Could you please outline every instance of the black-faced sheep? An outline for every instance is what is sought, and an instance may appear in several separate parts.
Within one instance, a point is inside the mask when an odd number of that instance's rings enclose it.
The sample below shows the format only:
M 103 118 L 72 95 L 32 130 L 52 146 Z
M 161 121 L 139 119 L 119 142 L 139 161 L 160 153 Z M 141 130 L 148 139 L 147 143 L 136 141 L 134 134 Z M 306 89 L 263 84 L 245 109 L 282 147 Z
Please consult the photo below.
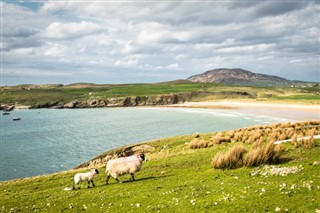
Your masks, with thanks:
M 93 187 L 95 187 L 93 180 L 96 174 L 99 174 L 99 171 L 96 169 L 92 169 L 92 170 L 86 173 L 79 173 L 74 176 L 74 180 L 73 189 L 72 187 L 73 191 L 77 185 L 81 182 L 86 181 L 88 181 L 88 188 L 90 188 L 90 182 L 91 182 Z M 80 187 L 81 186 L 76 187 L 79 189 Z
M 144 154 L 138 154 L 132 156 L 119 158 L 108 161 L 106 168 L 106 171 L 108 175 L 107 178 L 106 183 L 107 185 L 110 178 L 111 177 L 113 177 L 117 182 L 121 183 L 118 179 L 118 177 L 123 175 L 126 174 L 130 174 L 132 178 L 132 181 L 134 181 L 134 173 L 140 171 L 140 170 L 142 166 L 142 161 L 143 161 L 147 160 Z

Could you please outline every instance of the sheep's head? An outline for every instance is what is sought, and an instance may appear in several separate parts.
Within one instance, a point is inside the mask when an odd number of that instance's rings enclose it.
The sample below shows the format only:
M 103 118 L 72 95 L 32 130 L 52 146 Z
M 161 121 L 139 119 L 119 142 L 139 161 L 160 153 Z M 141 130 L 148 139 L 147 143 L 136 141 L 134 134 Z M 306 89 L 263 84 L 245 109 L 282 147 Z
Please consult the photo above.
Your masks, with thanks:
M 96 169 L 94 170 L 96 174 L 99 174 L 99 171 Z
M 142 153 L 138 155 L 138 158 L 142 161 L 146 161 L 147 160 L 146 156 Z

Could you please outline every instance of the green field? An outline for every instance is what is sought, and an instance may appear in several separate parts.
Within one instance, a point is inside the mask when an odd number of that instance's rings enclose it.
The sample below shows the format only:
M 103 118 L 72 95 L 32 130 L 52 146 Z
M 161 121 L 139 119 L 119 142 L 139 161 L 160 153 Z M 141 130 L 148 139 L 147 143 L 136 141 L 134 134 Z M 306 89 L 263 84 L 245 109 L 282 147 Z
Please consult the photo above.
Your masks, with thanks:
M 295 147 L 288 143 L 283 146 L 283 153 L 280 164 L 275 165 L 282 168 L 286 167 L 291 168 L 296 167 L 301 170 L 296 173 L 283 176 L 279 175 L 249 175 L 259 167 L 245 167 L 229 170 L 214 169 L 211 164 L 212 158 L 219 152 L 225 152 L 235 145 L 242 144 L 249 149 L 253 145 L 240 142 L 235 142 L 216 144 L 206 148 L 198 149 L 190 149 L 188 144 L 195 139 L 194 135 L 162 139 L 144 143 L 154 148 L 153 151 L 147 153 L 148 161 L 144 162 L 142 170 L 136 174 L 136 181 L 132 182 L 129 175 L 119 177 L 124 183 L 117 183 L 114 179 L 110 180 L 109 185 L 105 184 L 106 177 L 104 164 L 97 166 L 100 172 L 95 179 L 96 188 L 86 188 L 87 183 L 82 183 L 82 189 L 71 191 L 64 191 L 64 187 L 71 187 L 74 174 L 87 169 L 72 170 L 49 175 L 9 181 L 0 183 L 0 208 L 2 212 L 79 212 L 83 211 L 92 212 L 276 212 L 318 212 L 320 208 L 320 166 L 311 164 L 315 161 L 319 161 L 320 141 L 315 141 L 314 147 Z M 199 135 L 202 140 L 209 140 L 215 133 Z M 299 129 L 309 128 L 310 124 L 303 124 L 306 126 L 292 126 L 292 128 Z M 320 131 L 318 125 L 316 123 L 316 131 Z M 125 148 L 119 148 L 116 152 L 120 152 Z M 258 128 L 263 131 L 262 127 Z
M 244 86 L 227 85 L 210 83 L 194 83 L 187 81 L 174 81 L 170 82 L 147 84 L 100 85 L 83 83 L 68 85 L 30 85 L 8 86 L 1 87 L 0 94 L 0 104 L 20 105 L 33 106 L 45 106 L 51 103 L 56 103 L 63 104 L 77 100 L 83 100 L 102 99 L 116 97 L 151 96 L 171 94 L 180 94 L 185 95 L 187 101 L 206 101 L 232 99 L 239 99 L 263 101 L 282 102 L 290 102 L 309 104 L 320 104 L 319 98 L 320 90 L 319 86 L 315 87 L 303 88 L 279 87 L 266 87 Z

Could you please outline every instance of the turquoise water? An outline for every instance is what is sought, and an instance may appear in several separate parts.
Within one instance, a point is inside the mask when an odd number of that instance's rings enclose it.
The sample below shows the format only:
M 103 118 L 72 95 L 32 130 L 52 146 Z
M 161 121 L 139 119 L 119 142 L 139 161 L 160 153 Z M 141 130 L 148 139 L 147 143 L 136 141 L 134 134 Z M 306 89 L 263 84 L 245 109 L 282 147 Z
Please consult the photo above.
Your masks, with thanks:
M 280 118 L 237 113 L 236 111 L 204 109 L 172 108 L 102 108 L 98 109 L 70 109 L 56 110 L 50 109 L 28 110 L 13 110 L 10 115 L 1 115 L 1 155 L 0 160 L 1 172 L 0 181 L 52 173 L 69 169 L 89 160 L 98 155 L 110 149 L 125 145 L 171 136 L 191 134 L 198 132 L 203 133 L 244 127 L 259 124 L 266 124 L 287 121 Z M 21 121 L 12 121 L 13 116 L 20 117 Z

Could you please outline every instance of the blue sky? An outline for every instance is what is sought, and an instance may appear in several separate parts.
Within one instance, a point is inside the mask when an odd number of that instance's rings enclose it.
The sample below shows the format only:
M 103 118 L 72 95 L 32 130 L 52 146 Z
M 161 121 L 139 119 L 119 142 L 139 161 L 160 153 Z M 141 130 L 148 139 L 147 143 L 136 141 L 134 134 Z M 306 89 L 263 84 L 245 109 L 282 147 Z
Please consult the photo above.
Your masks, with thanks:
M 320 4 L 316 1 L 173 1 L 115 1 L 79 0 L 71 1 L 1 1 L 1 85 L 60 83 L 67 84 L 78 82 L 105 83 L 129 83 L 160 82 L 186 78 L 216 68 L 242 68 L 254 72 L 279 76 L 292 80 L 320 81 L 320 70 L 319 51 L 320 39 L 319 24 Z

